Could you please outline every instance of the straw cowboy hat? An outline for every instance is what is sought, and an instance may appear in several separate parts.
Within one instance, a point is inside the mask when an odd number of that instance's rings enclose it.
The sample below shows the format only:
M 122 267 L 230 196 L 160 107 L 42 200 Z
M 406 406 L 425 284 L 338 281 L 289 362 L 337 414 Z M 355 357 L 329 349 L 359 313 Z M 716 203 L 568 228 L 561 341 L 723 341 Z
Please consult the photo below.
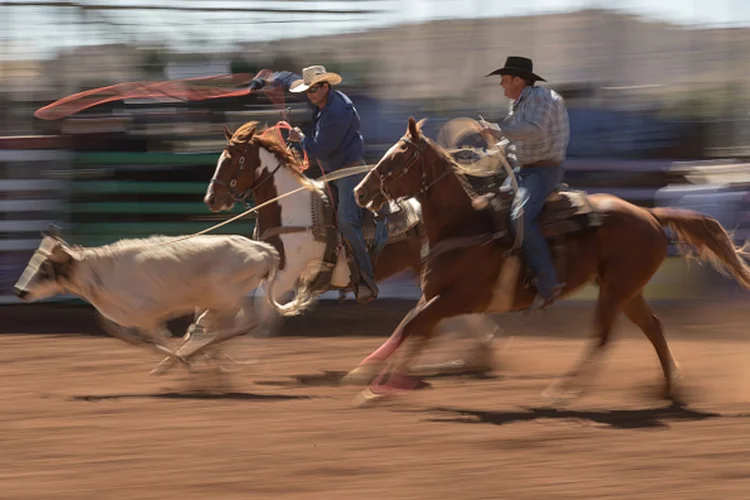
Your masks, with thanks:
M 533 63 L 531 59 L 525 57 L 515 56 L 509 56 L 506 60 L 504 67 L 498 69 L 485 76 L 500 75 L 511 75 L 535 81 L 541 81 L 546 82 L 546 80 L 533 72 Z
M 327 82 L 331 85 L 336 85 L 341 83 L 342 79 L 340 75 L 331 72 L 327 72 L 324 66 L 319 65 L 303 68 L 302 79 L 294 81 L 290 86 L 290 92 L 298 93 L 303 92 L 320 82 Z

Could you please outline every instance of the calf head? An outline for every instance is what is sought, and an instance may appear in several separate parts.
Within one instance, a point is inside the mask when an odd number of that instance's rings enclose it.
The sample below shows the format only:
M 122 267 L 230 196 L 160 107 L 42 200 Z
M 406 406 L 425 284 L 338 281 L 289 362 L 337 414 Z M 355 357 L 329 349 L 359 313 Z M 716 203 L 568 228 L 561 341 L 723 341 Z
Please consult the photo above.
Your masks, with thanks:
M 22 300 L 29 302 L 51 297 L 65 292 L 65 284 L 79 259 L 67 243 L 60 237 L 56 229 L 42 232 L 43 238 L 38 248 L 32 256 L 21 276 L 16 283 L 13 290 L 16 296 Z

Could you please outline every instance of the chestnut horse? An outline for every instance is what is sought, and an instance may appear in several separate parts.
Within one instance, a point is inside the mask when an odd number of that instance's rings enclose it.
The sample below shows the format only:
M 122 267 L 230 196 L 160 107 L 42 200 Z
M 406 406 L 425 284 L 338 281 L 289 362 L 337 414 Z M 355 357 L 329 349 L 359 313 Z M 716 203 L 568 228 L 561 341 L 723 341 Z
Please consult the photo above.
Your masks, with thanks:
M 325 195 L 325 185 L 304 175 L 299 161 L 283 142 L 280 135 L 272 133 L 256 134 L 257 122 L 252 121 L 244 124 L 233 133 L 225 127 L 225 133 L 228 143 L 218 161 L 215 173 L 207 189 L 204 201 L 212 212 L 231 209 L 236 202 L 243 202 L 252 195 L 257 206 L 271 201 L 257 211 L 256 236 L 272 244 L 280 252 L 281 264 L 271 297 L 277 302 L 287 293 L 294 290 L 296 299 L 283 307 L 295 314 L 302 311 L 321 293 L 333 289 L 344 290 L 349 287 L 349 271 L 344 250 L 333 256 L 331 265 L 322 274 L 324 255 L 330 251 L 331 237 L 335 246 L 336 229 L 324 220 L 314 220 L 313 209 L 317 199 Z M 379 282 L 401 271 L 412 270 L 417 276 L 421 271 L 423 246 L 426 242 L 420 227 L 387 244 L 376 259 L 374 266 L 375 280 Z M 452 327 L 478 339 L 473 359 L 434 367 L 444 373 L 450 367 L 460 372 L 484 372 L 491 369 L 491 333 L 498 326 L 488 318 L 477 315 L 450 322 Z M 346 382 L 368 383 L 377 373 L 364 373 L 360 371 L 357 378 L 349 377 Z M 275 313 L 265 300 L 259 304 L 265 319 L 270 321 Z M 279 196 L 295 190 L 299 192 L 273 202 Z M 325 238 L 318 237 L 323 231 Z M 307 190 L 298 190 L 303 185 Z
M 515 273 L 509 286 L 503 275 L 516 257 L 509 253 L 513 239 L 497 235 L 510 232 L 498 231 L 490 212 L 478 210 L 467 183 L 460 174 L 460 168 L 445 151 L 421 133 L 421 124 L 409 117 L 407 132 L 386 154 L 355 190 L 358 204 L 376 210 L 388 200 L 415 196 L 420 203 L 431 252 L 422 275 L 422 295 L 417 306 L 403 320 L 389 340 L 361 363 L 380 367 L 408 337 L 413 337 L 404 357 L 394 368 L 385 367 L 376 381 L 361 395 L 366 398 L 381 395 L 394 389 L 410 389 L 416 381 L 402 372 L 432 334 L 434 325 L 445 318 L 467 313 L 518 311 L 529 307 L 535 295 L 533 288 L 523 288 L 523 274 Z M 662 227 L 669 226 L 680 242 L 694 248 L 698 257 L 711 263 L 715 268 L 732 276 L 746 289 L 750 289 L 750 267 L 744 260 L 748 255 L 746 248 L 736 249 L 727 233 L 715 219 L 692 211 L 664 208 L 644 209 L 611 195 L 594 194 L 586 196 L 601 218 L 599 225 L 565 235 L 565 296 L 593 280 L 599 287 L 595 316 L 596 335 L 592 345 L 578 366 L 547 391 L 551 396 L 572 396 L 575 379 L 587 369 L 608 343 L 614 321 L 620 310 L 643 331 L 653 345 L 660 361 L 668 395 L 673 391 L 677 364 L 664 336 L 661 322 L 644 298 L 643 289 L 668 255 L 668 238 Z

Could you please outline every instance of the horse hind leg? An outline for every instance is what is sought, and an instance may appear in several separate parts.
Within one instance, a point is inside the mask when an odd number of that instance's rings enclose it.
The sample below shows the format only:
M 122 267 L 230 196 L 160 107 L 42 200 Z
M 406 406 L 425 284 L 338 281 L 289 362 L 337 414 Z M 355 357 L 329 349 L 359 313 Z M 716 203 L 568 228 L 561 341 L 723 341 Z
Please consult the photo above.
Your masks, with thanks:
M 440 322 L 435 328 L 437 334 L 447 335 L 451 333 L 458 334 L 463 338 L 467 339 L 471 338 L 472 344 L 468 350 L 458 358 L 445 362 L 433 364 L 415 366 L 412 371 L 416 375 L 429 376 L 452 375 L 467 375 L 482 376 L 491 373 L 495 368 L 494 340 L 496 336 L 502 333 L 497 323 L 486 314 L 472 314 L 449 318 Z
M 562 377 L 553 382 L 542 394 L 557 403 L 573 399 L 582 396 L 584 385 L 580 383 L 581 378 L 593 376 L 600 356 L 609 342 L 615 321 L 620 311 L 621 303 L 617 296 L 609 292 L 603 286 L 597 301 L 595 315 L 595 327 L 596 335 L 589 346 L 584 356 L 576 367 Z
M 662 323 L 645 299 L 642 292 L 640 292 L 623 306 L 623 310 L 627 318 L 641 329 L 652 344 L 658 356 L 663 371 L 665 382 L 665 397 L 672 399 L 675 387 L 675 383 L 680 376 L 679 366 L 672 353 L 664 336 Z

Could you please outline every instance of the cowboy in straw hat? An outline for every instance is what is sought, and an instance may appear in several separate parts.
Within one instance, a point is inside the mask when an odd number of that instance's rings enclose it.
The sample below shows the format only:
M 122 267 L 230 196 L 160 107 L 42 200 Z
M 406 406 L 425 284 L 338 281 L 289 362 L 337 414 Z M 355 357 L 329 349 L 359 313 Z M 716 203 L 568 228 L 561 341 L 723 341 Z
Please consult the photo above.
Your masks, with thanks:
M 310 157 L 316 159 L 324 174 L 348 167 L 364 165 L 364 143 L 360 130 L 360 118 L 356 108 L 348 96 L 332 87 L 342 82 L 341 75 L 327 71 L 324 66 L 314 65 L 303 69 L 302 78 L 293 82 L 290 87 L 290 92 L 304 92 L 313 107 L 313 134 L 307 137 L 297 127 L 290 131 L 289 141 L 298 141 Z M 337 216 L 339 229 L 350 245 L 358 269 L 352 269 L 356 298 L 361 304 L 377 298 L 378 288 L 375 283 L 372 263 L 387 242 L 388 237 L 386 221 L 387 205 L 376 219 L 376 236 L 373 248 L 369 253 L 362 231 L 364 209 L 356 205 L 354 189 L 367 173 L 363 173 L 332 181 L 338 192 Z
M 536 275 L 535 284 L 538 294 L 532 308 L 543 308 L 551 304 L 561 293 L 563 285 L 559 284 L 548 244 L 539 227 L 537 220 L 547 198 L 562 183 L 564 162 L 569 140 L 569 121 L 565 103 L 561 96 L 552 90 L 535 86 L 536 81 L 547 81 L 533 72 L 533 61 L 527 57 L 511 56 L 505 60 L 505 65 L 486 76 L 501 75 L 501 85 L 510 103 L 508 115 L 500 124 L 490 123 L 480 119 L 483 137 L 494 139 L 507 151 L 508 158 L 515 167 L 520 190 L 511 214 L 514 231 L 520 214 L 519 208 L 523 207 L 523 248 L 529 265 Z

